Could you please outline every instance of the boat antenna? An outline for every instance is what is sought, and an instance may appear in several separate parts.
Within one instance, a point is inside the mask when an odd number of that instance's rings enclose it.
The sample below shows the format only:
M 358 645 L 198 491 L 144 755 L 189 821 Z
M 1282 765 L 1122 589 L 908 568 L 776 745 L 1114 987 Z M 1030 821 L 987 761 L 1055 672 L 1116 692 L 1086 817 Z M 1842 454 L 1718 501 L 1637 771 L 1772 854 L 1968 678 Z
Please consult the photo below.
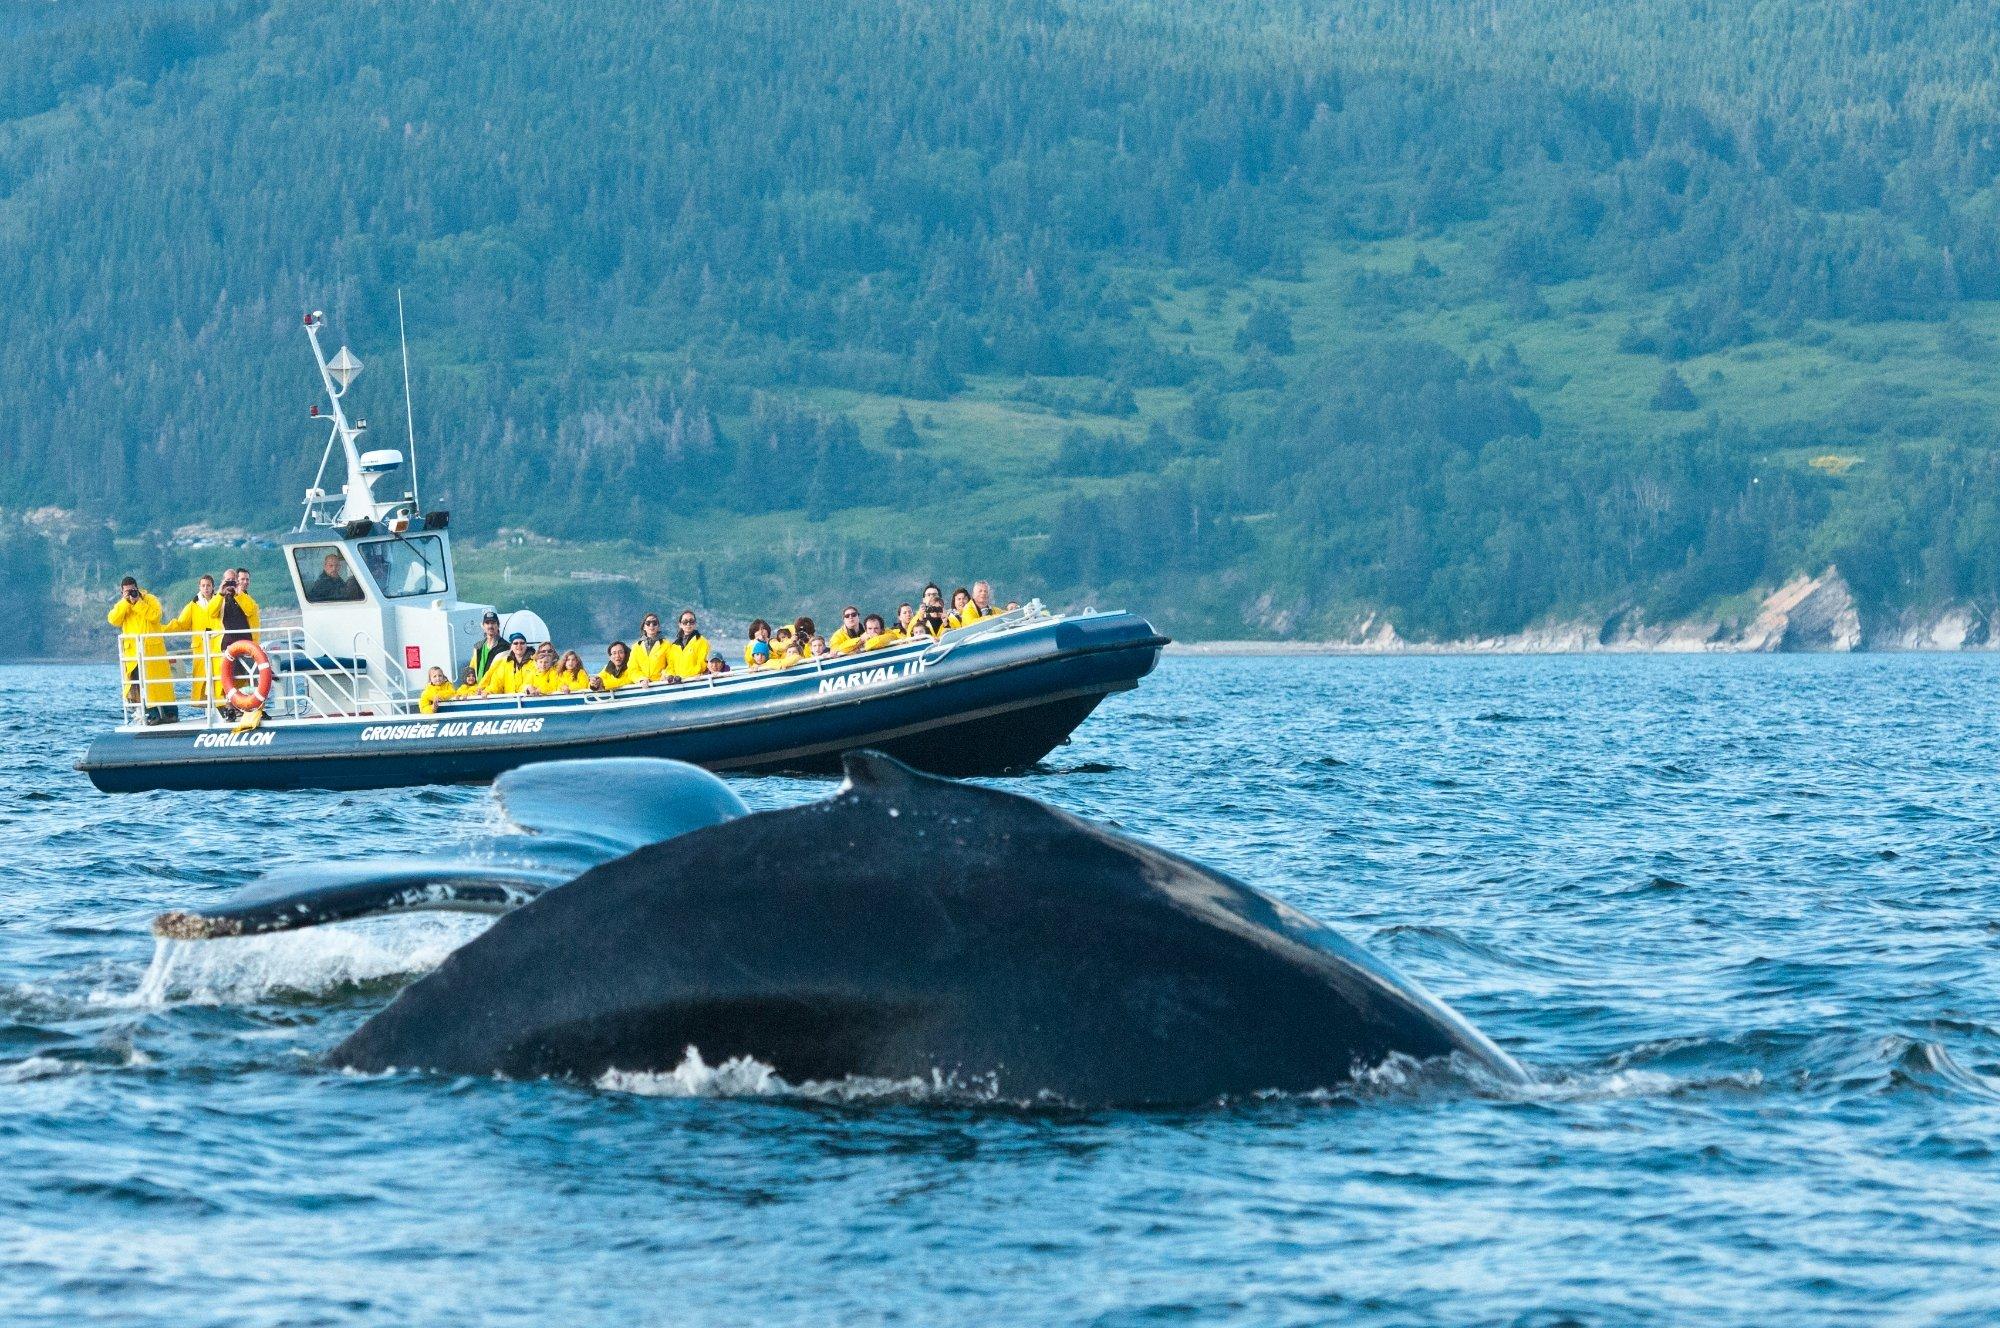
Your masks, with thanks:
M 408 440 L 412 509 L 420 513 L 422 508 L 419 496 L 419 470 L 417 465 L 410 380 L 410 375 L 402 292 L 399 286 L 397 292 L 398 314 L 406 411 L 406 427 Z

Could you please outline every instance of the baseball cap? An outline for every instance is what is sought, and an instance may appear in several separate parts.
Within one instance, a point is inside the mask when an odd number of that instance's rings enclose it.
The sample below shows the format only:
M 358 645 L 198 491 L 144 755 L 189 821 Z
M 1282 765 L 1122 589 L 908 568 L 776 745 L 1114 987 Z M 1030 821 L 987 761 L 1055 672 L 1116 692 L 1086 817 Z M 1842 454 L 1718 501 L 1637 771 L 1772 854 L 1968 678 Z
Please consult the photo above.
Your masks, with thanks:
M 500 620 L 499 615 L 494 610 L 488 610 L 483 615 L 482 622 L 498 624 Z

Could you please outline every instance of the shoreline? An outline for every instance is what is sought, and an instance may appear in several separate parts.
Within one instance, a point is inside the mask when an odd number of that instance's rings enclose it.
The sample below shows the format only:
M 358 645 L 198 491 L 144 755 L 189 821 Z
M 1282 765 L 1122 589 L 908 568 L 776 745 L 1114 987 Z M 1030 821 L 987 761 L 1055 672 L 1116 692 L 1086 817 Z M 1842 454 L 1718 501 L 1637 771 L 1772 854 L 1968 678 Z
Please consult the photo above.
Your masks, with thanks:
M 1515 641 L 1375 644 L 1332 641 L 1210 640 L 1206 641 L 1173 641 L 1166 647 L 1165 654 L 1193 657 L 1456 657 L 1597 656 L 1668 657 L 1718 655 L 1973 655 L 1997 653 L 2000 645 L 1855 647 L 1848 649 L 1775 649 L 1717 643 L 1693 647 L 1626 645 L 1579 646 L 1567 643 L 1542 645 Z

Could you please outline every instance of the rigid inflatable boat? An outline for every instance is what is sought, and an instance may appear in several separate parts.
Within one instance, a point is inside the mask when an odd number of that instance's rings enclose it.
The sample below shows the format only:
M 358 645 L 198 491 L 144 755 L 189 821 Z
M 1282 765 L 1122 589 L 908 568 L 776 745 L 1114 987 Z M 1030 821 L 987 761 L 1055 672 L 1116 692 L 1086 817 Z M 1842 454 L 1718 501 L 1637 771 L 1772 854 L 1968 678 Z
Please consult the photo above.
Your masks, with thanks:
M 123 723 L 95 738 L 79 766 L 99 789 L 368 788 L 485 780 L 530 761 L 584 756 L 653 756 L 689 761 L 717 771 L 835 773 L 846 750 L 876 748 L 923 770 L 953 776 L 1000 775 L 1031 766 L 1060 744 L 1110 694 L 1135 687 L 1153 668 L 1166 641 L 1142 617 L 1122 612 L 1047 613 L 1038 602 L 926 639 L 774 669 L 745 670 L 663 685 L 553 696 L 492 696 L 445 702 L 424 714 L 417 703 L 431 666 L 455 679 L 480 641 L 487 605 L 459 600 L 446 513 L 421 511 L 411 467 L 401 451 L 361 447 L 365 422 L 349 423 L 340 399 L 361 365 L 344 346 L 330 362 L 320 347 L 318 313 L 304 321 L 330 406 L 331 434 L 298 529 L 283 541 L 285 567 L 300 605 L 299 625 L 232 633 L 183 632 L 124 638 Z M 337 449 L 348 475 L 338 494 L 318 488 Z M 531 611 L 506 616 L 503 629 L 547 634 Z M 228 707 L 198 697 L 192 680 L 204 678 Z

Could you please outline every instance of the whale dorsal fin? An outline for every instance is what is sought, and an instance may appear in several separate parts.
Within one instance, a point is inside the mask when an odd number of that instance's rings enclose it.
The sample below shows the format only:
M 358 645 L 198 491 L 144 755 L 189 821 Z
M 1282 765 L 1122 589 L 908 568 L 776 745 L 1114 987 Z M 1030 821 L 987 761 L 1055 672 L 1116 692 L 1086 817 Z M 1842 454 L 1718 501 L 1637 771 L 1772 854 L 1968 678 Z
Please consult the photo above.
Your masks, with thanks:
M 856 789 L 886 790 L 906 788 L 922 784 L 951 784 L 955 782 L 925 774 L 894 758 L 874 749 L 860 749 L 844 753 L 842 759 L 847 786 Z

